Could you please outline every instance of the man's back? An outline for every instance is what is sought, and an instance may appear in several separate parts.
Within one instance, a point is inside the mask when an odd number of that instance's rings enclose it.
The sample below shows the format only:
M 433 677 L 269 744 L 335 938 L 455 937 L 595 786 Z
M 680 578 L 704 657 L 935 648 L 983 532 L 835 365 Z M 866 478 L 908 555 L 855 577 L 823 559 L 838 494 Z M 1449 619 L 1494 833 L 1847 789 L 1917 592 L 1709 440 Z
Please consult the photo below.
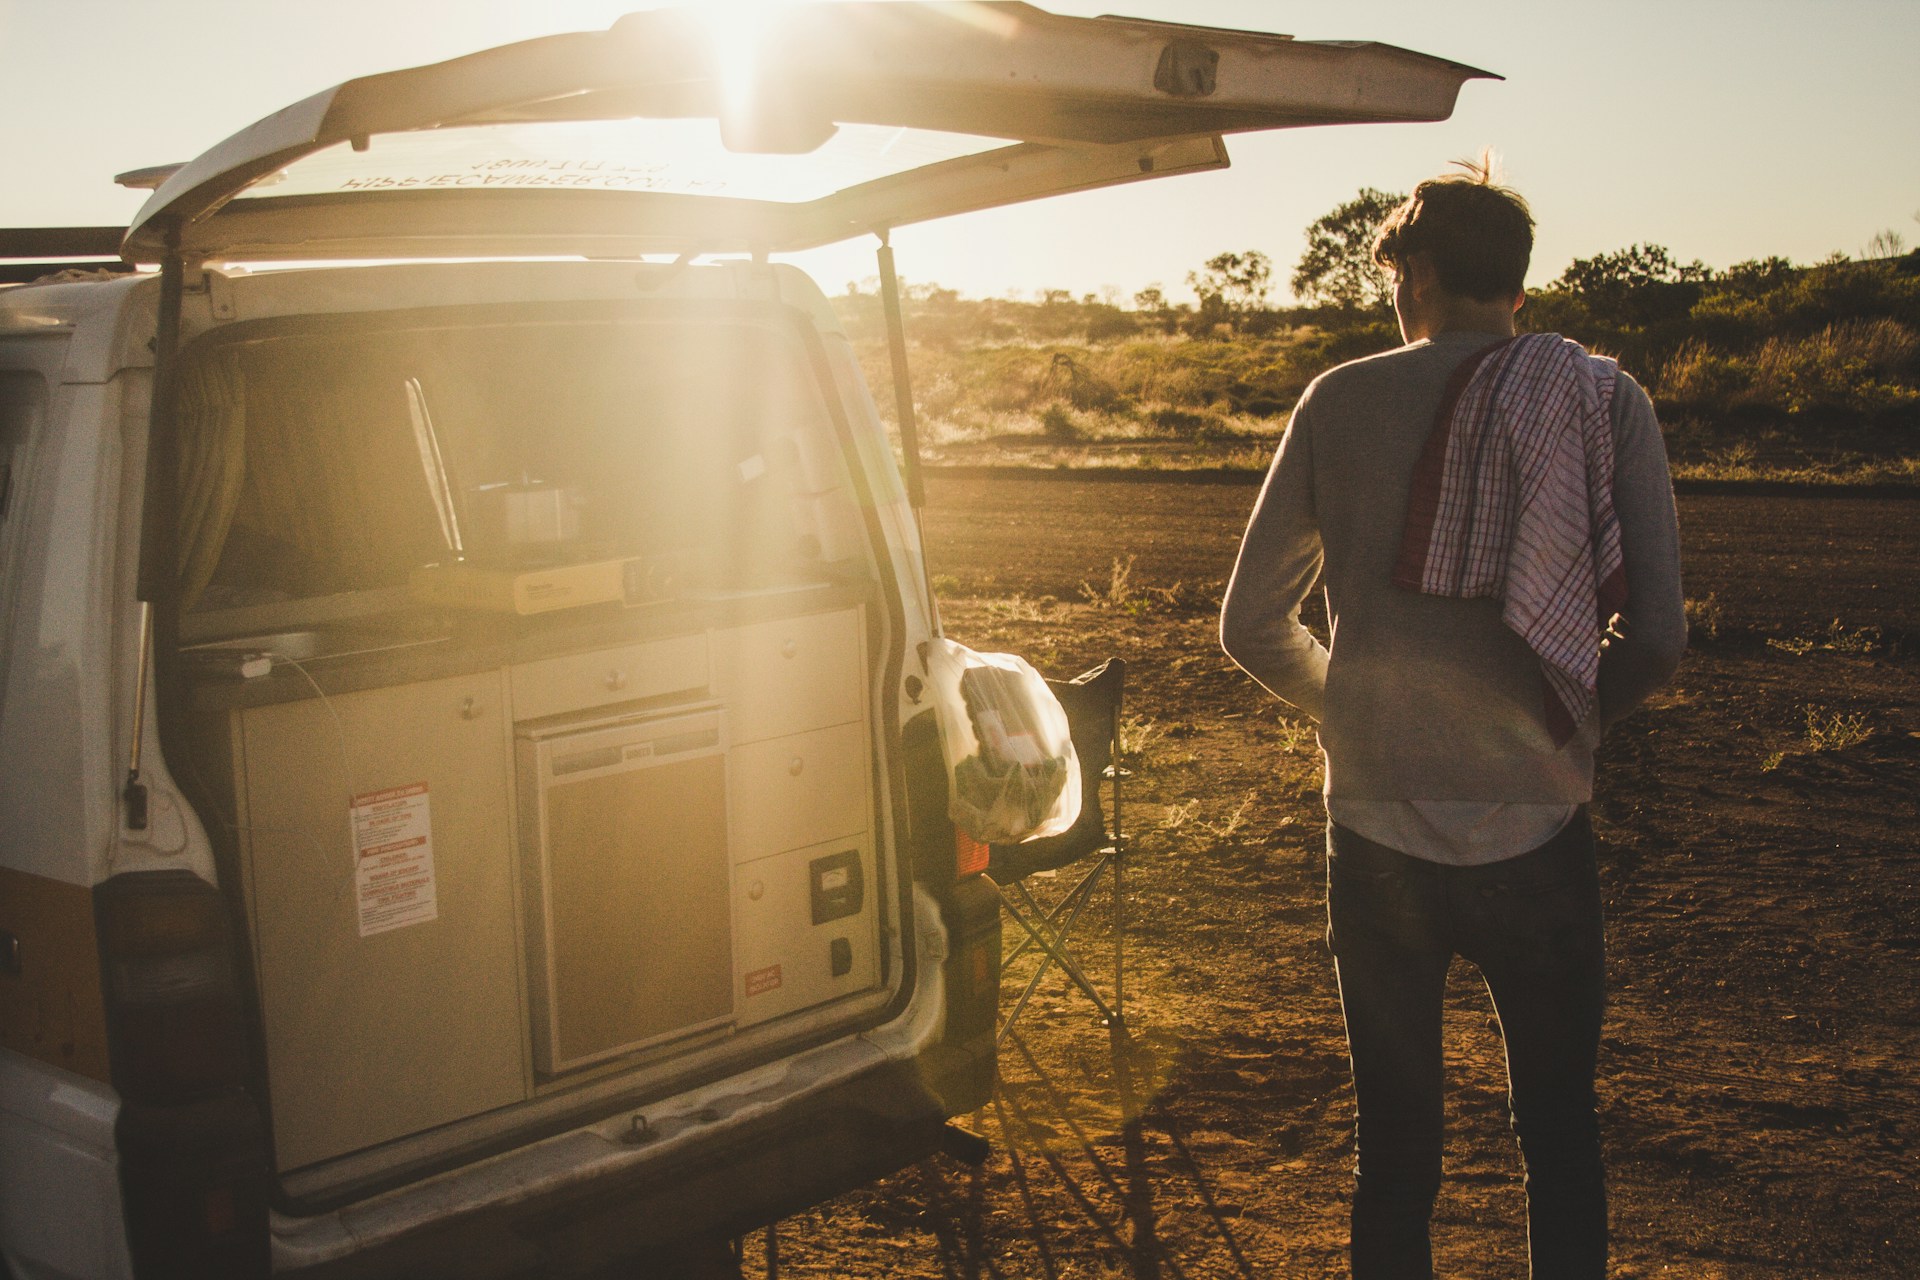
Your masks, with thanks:
M 1260 567 L 1258 580 L 1237 571 L 1223 618 L 1223 639 L 1231 655 L 1273 691 L 1320 716 L 1329 799 L 1573 805 L 1589 799 L 1600 717 L 1590 717 L 1564 746 L 1555 746 L 1544 719 L 1539 659 L 1503 621 L 1499 601 L 1427 595 L 1393 585 L 1415 465 L 1431 434 L 1449 379 L 1471 356 L 1503 340 L 1498 333 L 1454 331 L 1329 371 L 1310 388 L 1299 405 L 1248 530 L 1240 565 Z M 1677 575 L 1677 533 L 1662 443 L 1645 393 L 1623 375 L 1614 397 L 1615 495 L 1627 563 L 1629 639 L 1602 669 L 1602 715 L 1634 704 L 1662 678 L 1684 643 L 1684 616 Z M 1334 641 L 1322 681 L 1315 657 L 1286 623 L 1298 574 L 1321 551 Z

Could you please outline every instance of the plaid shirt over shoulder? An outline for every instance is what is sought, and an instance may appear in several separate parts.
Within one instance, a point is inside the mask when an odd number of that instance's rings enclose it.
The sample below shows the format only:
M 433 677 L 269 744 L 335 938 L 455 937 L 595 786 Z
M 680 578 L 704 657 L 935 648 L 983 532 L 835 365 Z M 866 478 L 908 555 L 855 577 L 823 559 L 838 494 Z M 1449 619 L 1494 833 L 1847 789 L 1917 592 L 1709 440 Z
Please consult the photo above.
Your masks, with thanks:
M 1545 720 L 1556 744 L 1565 744 L 1595 705 L 1602 635 L 1627 598 L 1619 523 L 1614 510 L 1611 412 L 1617 364 L 1555 334 L 1531 334 L 1496 344 L 1468 357 L 1449 383 L 1433 428 L 1414 472 L 1406 527 L 1393 579 L 1397 586 L 1433 595 L 1501 600 L 1503 621 L 1541 658 Z

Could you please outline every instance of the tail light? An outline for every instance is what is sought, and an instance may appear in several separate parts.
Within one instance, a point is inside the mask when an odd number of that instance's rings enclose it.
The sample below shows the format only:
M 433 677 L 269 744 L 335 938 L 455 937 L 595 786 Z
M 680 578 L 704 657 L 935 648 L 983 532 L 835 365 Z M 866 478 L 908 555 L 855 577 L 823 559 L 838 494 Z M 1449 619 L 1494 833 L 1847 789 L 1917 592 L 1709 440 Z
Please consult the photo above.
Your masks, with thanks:
M 264 1278 L 270 1271 L 267 1223 L 268 1156 L 260 1109 L 246 1089 L 250 1074 L 247 1034 L 225 903 L 218 890 L 186 871 L 126 873 L 96 888 L 95 907 L 107 1008 L 113 1082 L 123 1101 L 116 1128 L 123 1207 L 136 1277 Z
M 956 827 L 954 831 L 955 850 L 954 865 L 954 877 L 956 881 L 980 874 L 988 869 L 990 858 L 990 846 L 976 839 Z
M 937 1064 L 928 1074 L 929 1085 L 952 1115 L 983 1106 L 991 1096 L 997 1062 L 996 1045 L 1002 946 L 1000 895 L 993 885 L 975 875 L 953 885 L 943 904 L 943 920 L 948 933 L 949 952 L 943 967 L 947 999 L 942 1042 L 930 1061 Z

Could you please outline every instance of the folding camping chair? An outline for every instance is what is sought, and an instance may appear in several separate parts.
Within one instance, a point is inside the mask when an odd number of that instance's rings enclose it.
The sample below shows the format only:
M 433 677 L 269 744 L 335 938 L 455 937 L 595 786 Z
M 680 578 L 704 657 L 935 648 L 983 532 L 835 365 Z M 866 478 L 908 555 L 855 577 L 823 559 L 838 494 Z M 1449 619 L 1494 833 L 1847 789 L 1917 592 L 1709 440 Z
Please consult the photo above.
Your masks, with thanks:
M 1009 964 L 1032 947 L 1042 953 L 1042 960 L 1002 1023 L 995 1040 L 1005 1040 L 1048 972 L 1055 966 L 1095 1005 L 1105 1026 L 1118 1039 L 1126 1034 L 1124 1003 L 1124 873 L 1126 846 L 1121 820 L 1123 771 L 1118 760 L 1125 663 L 1113 658 L 1069 681 L 1048 681 L 1065 710 L 1082 777 L 1082 811 L 1073 826 L 1060 835 L 989 847 L 988 877 L 999 887 L 1005 912 L 1026 935 L 1006 959 Z M 1071 949 L 1072 931 L 1094 897 L 1102 875 L 1111 873 L 1114 970 L 1110 1002 L 1094 985 Z M 1051 906 L 1042 906 L 1025 882 L 1038 874 L 1090 862 L 1076 883 Z

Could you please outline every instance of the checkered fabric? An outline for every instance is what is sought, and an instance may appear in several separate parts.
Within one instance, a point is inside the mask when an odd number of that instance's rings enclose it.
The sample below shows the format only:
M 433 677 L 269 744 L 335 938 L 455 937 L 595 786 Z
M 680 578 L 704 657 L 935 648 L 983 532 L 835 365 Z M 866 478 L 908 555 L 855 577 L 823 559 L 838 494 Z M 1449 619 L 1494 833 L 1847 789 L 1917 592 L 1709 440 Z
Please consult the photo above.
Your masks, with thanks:
M 1617 364 L 1557 335 L 1531 333 L 1490 346 L 1465 360 L 1448 385 L 1434 427 L 1415 470 L 1395 585 L 1430 595 L 1501 600 L 1505 624 L 1524 639 L 1541 660 L 1546 722 L 1556 744 L 1565 744 L 1595 704 L 1602 635 L 1627 598 L 1619 525 L 1614 509 L 1611 407 Z

